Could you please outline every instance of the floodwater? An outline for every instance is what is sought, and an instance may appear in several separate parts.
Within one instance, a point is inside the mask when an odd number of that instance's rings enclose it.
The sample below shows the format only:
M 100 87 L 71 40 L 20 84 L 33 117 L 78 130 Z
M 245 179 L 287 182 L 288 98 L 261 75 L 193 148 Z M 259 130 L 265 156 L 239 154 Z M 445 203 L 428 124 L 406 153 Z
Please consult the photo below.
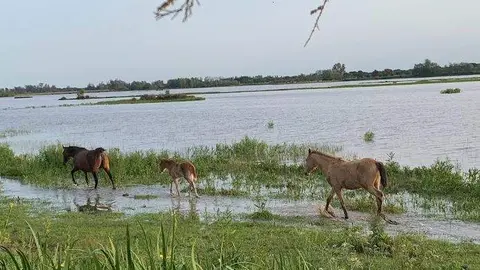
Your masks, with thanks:
M 58 212 L 81 211 L 87 207 L 100 211 L 106 211 L 121 212 L 127 215 L 142 213 L 155 213 L 173 210 L 186 214 L 195 215 L 200 218 L 220 214 L 230 214 L 234 217 L 239 214 L 250 214 L 258 210 L 258 203 L 250 198 L 238 197 L 214 196 L 203 195 L 199 198 L 190 198 L 183 194 L 179 197 L 170 197 L 168 188 L 157 185 L 140 185 L 113 190 L 109 187 L 100 187 L 96 190 L 80 186 L 72 189 L 50 188 L 43 188 L 22 184 L 18 181 L 4 178 L 0 178 L 0 185 L 3 195 L 7 197 L 32 200 L 40 207 L 44 207 Z M 463 222 L 446 218 L 434 210 L 427 215 L 418 213 L 426 211 L 415 208 L 415 203 L 407 202 L 407 213 L 402 215 L 389 215 L 389 218 L 394 219 L 400 225 L 385 225 L 386 231 L 393 235 L 400 233 L 421 233 L 431 238 L 446 240 L 454 242 L 467 241 L 480 244 L 480 224 Z M 305 217 L 313 221 L 323 218 L 319 210 L 322 206 L 323 201 L 269 199 L 265 206 L 272 213 L 284 216 Z M 334 220 L 353 226 L 360 225 L 367 227 L 368 221 L 371 214 L 349 211 L 350 217 L 348 221 L 339 218 Z M 134 195 L 151 195 L 156 196 L 149 199 L 137 199 Z M 342 214 L 340 209 L 336 209 L 337 216 Z
M 89 148 L 101 146 L 107 148 L 117 147 L 124 151 L 146 150 L 150 149 L 161 150 L 185 151 L 188 147 L 201 145 L 212 146 L 218 143 L 232 143 L 247 135 L 271 143 L 306 143 L 343 145 L 344 155 L 366 156 L 384 160 L 390 152 L 395 153 L 395 160 L 404 165 L 430 165 L 438 158 L 442 159 L 449 158 L 457 162 L 464 169 L 478 166 L 480 158 L 480 82 L 465 82 L 422 85 L 411 85 L 334 89 L 208 94 L 205 101 L 171 103 L 60 107 L 58 105 L 84 103 L 85 101 L 58 101 L 62 95 L 38 96 L 28 99 L 0 98 L 0 132 L 10 129 L 29 132 L 0 139 L 0 143 L 7 142 L 16 153 L 36 152 L 44 145 L 57 143 L 79 145 Z M 222 88 L 177 90 L 189 92 L 258 90 L 287 87 L 303 87 L 303 85 L 281 86 L 249 86 Z M 94 93 L 93 96 L 110 96 L 152 93 L 152 90 L 115 93 Z M 460 94 L 440 95 L 440 90 L 457 86 L 463 90 Z M 368 129 L 375 133 L 374 143 L 363 142 L 363 135 Z M 266 128 L 269 121 L 274 121 L 274 129 Z

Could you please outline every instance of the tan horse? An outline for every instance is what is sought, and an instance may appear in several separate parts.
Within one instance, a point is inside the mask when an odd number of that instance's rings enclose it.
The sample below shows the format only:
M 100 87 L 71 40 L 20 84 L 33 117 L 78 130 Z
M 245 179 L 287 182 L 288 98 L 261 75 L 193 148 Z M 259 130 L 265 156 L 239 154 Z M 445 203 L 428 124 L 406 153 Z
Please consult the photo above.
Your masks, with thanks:
M 375 196 L 377 205 L 377 214 L 390 224 L 398 224 L 397 222 L 387 219 L 382 212 L 382 206 L 384 195 L 380 189 L 380 185 L 386 188 L 387 181 L 386 171 L 382 163 L 370 158 L 365 158 L 358 160 L 349 161 L 323 153 L 309 149 L 306 161 L 306 175 L 308 175 L 316 170 L 320 170 L 332 188 L 325 205 L 325 211 L 335 217 L 335 214 L 328 209 L 335 193 L 339 199 L 346 219 L 348 219 L 348 215 L 342 195 L 342 189 L 353 190 L 362 188 L 366 190 L 370 193 Z
M 197 179 L 197 175 L 195 166 L 189 161 L 180 162 L 170 159 L 161 159 L 159 163 L 160 171 L 162 172 L 168 170 L 169 175 L 171 176 L 172 180 L 170 188 L 170 194 L 173 195 L 172 188 L 174 182 L 176 189 L 178 197 L 180 194 L 178 186 L 180 178 L 185 178 L 189 184 L 189 196 L 192 190 L 194 191 L 196 197 L 199 198 L 196 187 L 195 182 Z

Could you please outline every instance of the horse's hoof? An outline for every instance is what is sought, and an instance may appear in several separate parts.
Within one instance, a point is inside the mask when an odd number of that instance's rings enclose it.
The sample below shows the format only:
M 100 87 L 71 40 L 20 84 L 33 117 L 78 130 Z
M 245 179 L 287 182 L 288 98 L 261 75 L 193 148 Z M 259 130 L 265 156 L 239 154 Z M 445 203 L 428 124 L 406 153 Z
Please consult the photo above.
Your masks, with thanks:
M 400 224 L 398 222 L 391 220 L 387 220 L 388 225 L 389 224 L 396 225 Z
M 346 220 L 348 220 L 350 218 L 347 216 L 343 218 Z

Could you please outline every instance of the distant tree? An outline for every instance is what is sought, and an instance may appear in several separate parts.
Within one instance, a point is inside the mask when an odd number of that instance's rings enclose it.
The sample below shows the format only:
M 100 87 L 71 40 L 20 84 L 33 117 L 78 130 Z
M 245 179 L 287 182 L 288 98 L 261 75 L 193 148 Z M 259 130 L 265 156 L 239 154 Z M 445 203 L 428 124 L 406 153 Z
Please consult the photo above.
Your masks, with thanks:
M 425 59 L 424 63 L 415 64 L 411 74 L 415 77 L 427 77 L 436 76 L 440 75 L 440 71 L 441 67 L 436 63 L 428 59 Z
M 333 79 L 336 80 L 343 80 L 345 73 L 345 65 L 340 63 L 335 63 L 331 71 Z

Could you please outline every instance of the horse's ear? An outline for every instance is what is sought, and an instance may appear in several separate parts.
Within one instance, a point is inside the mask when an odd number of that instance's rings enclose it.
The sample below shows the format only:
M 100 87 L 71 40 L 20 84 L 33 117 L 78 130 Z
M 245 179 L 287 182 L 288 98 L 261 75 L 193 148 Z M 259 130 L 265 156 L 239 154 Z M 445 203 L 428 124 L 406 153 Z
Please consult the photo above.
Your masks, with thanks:
M 309 155 L 311 153 L 311 149 L 309 147 L 308 151 Z

